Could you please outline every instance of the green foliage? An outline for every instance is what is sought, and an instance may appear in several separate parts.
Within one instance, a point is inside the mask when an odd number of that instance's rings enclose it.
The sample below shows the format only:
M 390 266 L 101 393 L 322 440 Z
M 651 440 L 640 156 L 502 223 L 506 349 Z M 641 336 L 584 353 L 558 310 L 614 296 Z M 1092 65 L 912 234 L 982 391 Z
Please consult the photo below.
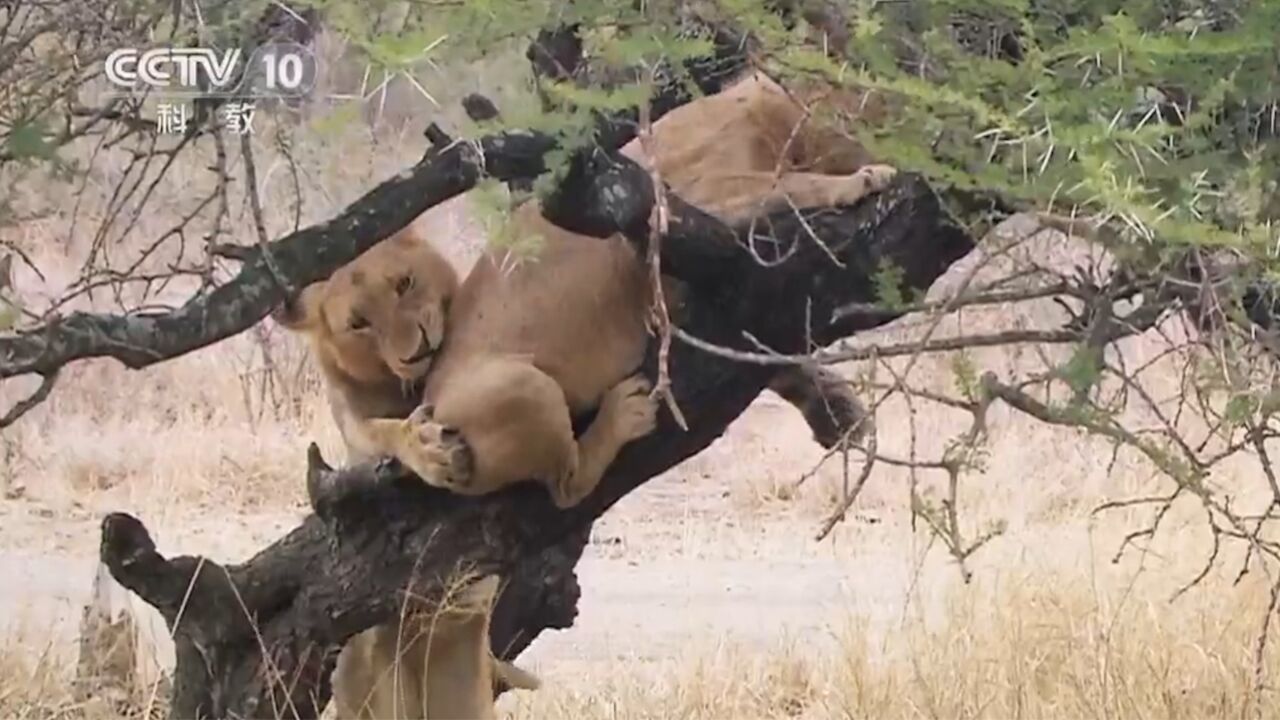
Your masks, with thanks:
M 478 184 L 467 197 L 475 217 L 485 230 L 489 245 L 493 249 L 509 251 L 512 261 L 521 261 L 535 258 L 543 246 L 545 239 L 535 234 L 519 233 L 508 210 L 511 206 L 512 202 L 505 187 L 497 180 L 487 179 Z
M 309 127 L 318 137 L 327 139 L 337 137 L 352 123 L 358 121 L 361 116 L 361 103 L 357 101 L 348 101 L 333 105 L 324 112 L 316 114 L 308 122 Z
M 13 254 L 0 255 L 0 332 L 8 331 L 16 325 L 21 315 L 21 306 L 17 304 L 17 301 L 10 298 L 11 293 Z
M 25 162 L 30 162 L 38 160 L 53 160 L 56 156 L 56 149 L 47 139 L 48 130 L 44 123 L 38 120 L 26 120 L 15 125 L 8 133 L 4 145 L 6 150 L 17 160 Z
M 1074 397 L 1083 398 L 1100 381 L 1102 369 L 1100 352 L 1095 348 L 1085 345 L 1081 345 L 1076 348 L 1071 357 L 1059 370 L 1061 377 L 1072 391 Z
M 587 29 L 583 43 L 595 66 L 635 69 L 665 58 L 671 65 L 710 52 L 709 39 L 689 33 L 680 4 L 713 19 L 728 20 L 758 38 L 770 68 L 785 75 L 815 76 L 884 93 L 895 104 L 891 122 L 881 128 L 852 127 L 872 152 L 905 169 L 923 173 L 937 184 L 998 193 L 1016 205 L 1092 212 L 1116 219 L 1125 242 L 1155 245 L 1158 256 L 1194 245 L 1242 250 L 1268 268 L 1275 262 L 1273 221 L 1280 219 L 1280 164 L 1274 141 L 1280 97 L 1280 1 L 1241 2 L 1231 12 L 1203 1 L 1108 0 L 921 0 L 910 3 L 847 2 L 853 30 L 846 62 L 833 61 L 805 38 L 805 24 L 788 30 L 762 0 L 723 0 L 695 3 L 582 0 L 567 5 L 543 0 L 469 0 L 457 3 L 411 4 L 402 27 L 391 36 L 375 27 L 383 4 L 325 0 L 337 27 L 365 49 L 374 63 L 395 67 L 413 61 L 417 50 L 444 36 L 434 55 L 456 59 L 479 57 L 508 41 L 518 47 L 552 22 L 578 22 Z M 569 149 L 589 141 L 589 112 L 635 108 L 650 93 L 642 74 L 610 88 L 544 87 L 558 109 L 504 114 L 506 127 L 533 127 L 561 134 Z M 1011 59 L 1007 50 L 1016 43 L 1019 57 Z
M 0 332 L 4 332 L 13 328 L 21 317 L 20 312 L 20 307 L 0 296 Z
M 899 310 L 909 302 L 904 297 L 902 292 L 904 272 L 901 268 L 886 258 L 882 260 L 873 278 L 876 294 L 877 304 L 891 310 Z
M 850 49 L 861 65 L 851 72 L 855 82 L 884 91 L 901 104 L 891 125 L 865 138 L 873 151 L 948 184 L 998 192 L 1023 205 L 1071 207 L 1122 218 L 1130 239 L 1149 241 L 1156 237 L 1170 249 L 1194 245 L 1232 246 L 1267 261 L 1266 241 L 1275 239 L 1267 224 L 1276 218 L 1276 103 L 1280 100 L 1279 3 L 1270 0 L 1243 4 L 1238 20 L 1213 24 L 1206 9 L 1192 3 L 1007 1 L 994 3 L 949 0 L 879 5 L 862 13 L 870 25 L 861 27 Z M 1016 30 L 1023 57 L 1015 63 L 987 48 Z M 779 53 L 780 62 L 790 65 L 791 55 Z
M 689 29 L 693 14 L 749 32 L 758 40 L 766 67 L 783 75 L 808 76 L 879 92 L 892 102 L 891 120 L 882 127 L 850 127 L 873 153 L 906 170 L 923 173 L 936 184 L 997 193 L 1015 205 L 1082 210 L 1113 218 L 1124 242 L 1152 247 L 1156 258 L 1194 246 L 1232 249 L 1257 261 L 1260 274 L 1278 276 L 1275 224 L 1280 214 L 1280 4 L 1280 0 L 918 0 L 906 3 L 852 0 L 842 3 L 853 29 L 842 61 L 831 58 L 812 42 L 804 20 L 788 28 L 765 0 L 451 0 L 298 0 L 292 9 L 317 8 L 326 32 L 338 35 L 370 64 L 371 77 L 401 73 L 416 77 L 435 63 L 455 65 L 500 55 L 512 57 L 513 96 L 532 99 L 522 52 L 539 30 L 566 22 L 579 24 L 592 66 L 615 70 L 611 87 L 544 86 L 555 109 L 503 101 L 501 128 L 527 127 L 552 132 L 564 142 L 565 151 L 552 159 L 552 173 L 538 182 L 540 192 L 555 180 L 569 151 L 591 141 L 591 112 L 637 108 L 652 91 L 642 70 L 660 61 L 680 79 L 680 62 L 710 53 L 710 39 Z M 271 0 L 216 4 L 204 9 L 197 27 L 171 12 L 171 4 L 139 0 L 120 11 L 135 16 L 157 42 L 197 33 L 200 42 L 234 40 L 261 17 Z M 41 113 L 7 114 L 0 151 L 27 164 L 54 161 L 56 145 Z M 889 276 L 881 276 L 877 288 L 889 291 Z M 338 113 L 328 123 L 347 122 L 351 116 Z
M 1258 410 L 1259 406 L 1257 398 L 1248 394 L 1242 394 L 1231 396 L 1224 407 L 1223 418 L 1224 422 L 1234 426 L 1242 425 Z
M 968 402 L 976 402 L 981 391 L 977 368 L 967 350 L 961 350 L 952 354 L 950 363 L 956 389 Z

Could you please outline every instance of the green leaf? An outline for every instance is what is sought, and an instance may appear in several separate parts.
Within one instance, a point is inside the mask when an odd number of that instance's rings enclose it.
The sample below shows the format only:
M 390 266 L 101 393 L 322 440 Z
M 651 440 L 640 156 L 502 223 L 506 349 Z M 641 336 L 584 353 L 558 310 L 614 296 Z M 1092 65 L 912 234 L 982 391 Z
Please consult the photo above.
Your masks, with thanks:
M 875 285 L 877 304 L 891 310 L 901 309 L 908 302 L 903 298 L 902 287 L 904 276 L 904 270 L 895 264 L 891 260 L 883 258 L 873 278 Z
M 977 369 L 967 349 L 962 349 L 951 356 L 951 367 L 954 377 L 956 389 L 969 401 L 973 402 L 977 400 L 980 386 Z
M 309 123 L 311 129 L 322 137 L 334 138 L 353 124 L 359 122 L 363 105 L 360 101 L 349 101 L 334 106 L 329 112 L 315 116 Z
M 1101 360 L 1098 350 L 1081 344 L 1076 349 L 1071 358 L 1059 369 L 1062 378 L 1072 390 L 1075 396 L 1082 397 L 1097 384 L 1101 377 Z
M 8 331 L 16 325 L 21 315 L 19 307 L 1 298 L 0 299 L 0 332 Z
M 1259 405 L 1257 398 L 1247 394 L 1241 394 L 1230 397 L 1224 409 L 1223 416 L 1227 424 L 1238 425 L 1243 423 L 1258 409 Z

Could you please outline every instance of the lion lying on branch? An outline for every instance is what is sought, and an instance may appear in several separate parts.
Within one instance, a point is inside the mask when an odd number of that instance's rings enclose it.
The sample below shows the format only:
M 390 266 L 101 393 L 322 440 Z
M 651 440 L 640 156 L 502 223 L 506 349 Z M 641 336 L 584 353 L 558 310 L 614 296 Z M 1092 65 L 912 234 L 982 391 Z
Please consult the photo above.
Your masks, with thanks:
M 546 219 L 537 201 L 524 202 L 513 214 L 517 232 L 544 240 L 535 260 L 515 263 L 507 252 L 487 251 L 461 284 L 449 262 L 411 229 L 401 230 L 325 280 L 310 286 L 276 315 L 278 322 L 309 337 L 325 378 L 333 412 L 352 459 L 394 456 L 428 484 L 463 494 L 485 494 L 526 479 L 545 483 L 557 507 L 571 507 L 592 491 L 622 446 L 654 429 L 657 409 L 648 380 L 637 373 L 650 340 L 646 320 L 652 298 L 647 270 L 632 244 L 619 235 L 604 239 L 569 232 Z M 783 209 L 848 205 L 884 188 L 896 174 L 889 166 L 871 164 L 864 150 L 849 136 L 808 124 L 808 111 L 769 76 L 751 70 L 724 91 L 677 108 L 653 125 L 657 172 L 680 197 L 730 225 Z M 860 405 L 838 376 L 814 367 L 780 369 L 770 387 L 802 411 L 820 443 L 830 448 L 861 425 Z M 335 674 L 335 698 L 344 713 L 379 695 L 377 685 L 385 667 L 371 673 L 353 663 L 379 664 L 385 656 L 372 650 L 406 635 L 393 623 L 370 630 L 349 642 Z M 517 687 L 537 686 L 517 669 L 499 662 L 493 671 Z M 580 437 L 574 438 L 573 419 L 595 411 L 595 417 Z M 622 148 L 622 154 L 644 164 L 639 139 Z M 446 641 L 415 627 L 413 644 Z M 376 717 L 392 711 L 386 703 L 370 708 Z
M 430 244 L 407 227 L 321 282 L 311 285 L 276 315 L 278 322 L 309 337 L 329 389 L 333 413 L 355 458 L 394 456 L 430 484 L 464 494 L 485 494 L 522 480 L 541 480 L 561 507 L 570 507 L 592 490 L 622 445 L 652 430 L 655 410 L 645 379 L 635 375 L 649 342 L 646 317 L 651 299 L 646 270 L 634 247 L 622 236 L 601 239 L 570 232 L 546 220 L 538 203 L 530 200 L 514 211 L 513 223 L 519 234 L 544 240 L 536 260 L 518 261 L 507 251 L 487 251 L 460 286 L 454 270 Z M 783 209 L 849 205 L 887 186 L 895 174 L 892 167 L 860 163 L 866 155 L 850 137 L 808 129 L 804 108 L 765 74 L 753 70 L 723 92 L 676 109 L 654 124 L 657 170 L 681 198 L 729 224 Z M 840 438 L 822 423 L 814 405 L 834 389 L 829 382 L 815 382 L 810 371 L 783 371 L 774 388 L 804 411 L 820 441 L 829 448 Z M 599 411 L 580 440 L 573 437 L 572 418 Z M 621 153 L 642 162 L 638 139 Z

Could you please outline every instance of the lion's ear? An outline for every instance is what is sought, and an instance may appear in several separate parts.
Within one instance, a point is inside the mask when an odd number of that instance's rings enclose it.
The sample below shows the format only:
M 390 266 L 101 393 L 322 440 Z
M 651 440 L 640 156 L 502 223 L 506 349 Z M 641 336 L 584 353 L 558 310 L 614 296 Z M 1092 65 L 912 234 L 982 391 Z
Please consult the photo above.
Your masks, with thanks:
M 317 326 L 320 321 L 320 302 L 325 281 L 320 281 L 307 286 L 294 298 L 286 300 L 283 304 L 272 311 L 271 316 L 274 321 L 286 328 L 293 331 L 307 331 Z

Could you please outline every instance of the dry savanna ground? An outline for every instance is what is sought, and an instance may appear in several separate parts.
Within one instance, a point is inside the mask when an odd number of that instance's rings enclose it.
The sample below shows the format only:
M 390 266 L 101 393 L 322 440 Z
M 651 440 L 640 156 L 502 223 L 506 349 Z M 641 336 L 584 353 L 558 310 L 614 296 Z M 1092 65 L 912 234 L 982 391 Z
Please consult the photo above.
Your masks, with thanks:
M 1003 407 L 992 409 L 987 467 L 965 477 L 959 508 L 969 534 L 1004 528 L 961 568 L 909 511 L 909 470 L 879 466 L 846 521 L 821 543 L 813 538 L 841 493 L 845 472 L 839 457 L 824 459 L 796 411 L 766 394 L 714 446 L 629 496 L 599 522 L 580 571 L 584 592 L 576 628 L 544 634 L 521 661 L 546 681 L 542 691 L 509 693 L 499 703 L 507 718 L 1228 718 L 1280 716 L 1280 696 L 1271 690 L 1271 673 L 1280 668 L 1274 642 L 1263 651 L 1261 696 L 1254 692 L 1257 642 L 1271 583 L 1255 572 L 1237 583 L 1228 562 L 1174 601 L 1174 591 L 1197 575 L 1211 547 L 1195 504 L 1177 505 L 1156 536 L 1112 562 L 1125 534 L 1151 520 L 1143 507 L 1092 514 L 1102 501 L 1153 492 L 1162 481 L 1148 465 L 1079 434 L 1048 428 Z M 69 369 L 49 402 L 0 436 L 0 718 L 110 717 L 102 697 L 79 701 L 70 688 L 80 610 L 92 591 L 100 516 L 125 509 L 146 521 L 166 554 L 197 553 L 235 562 L 286 531 L 305 511 L 301 469 L 305 445 L 315 439 L 330 459 L 341 459 L 340 444 L 303 345 L 267 321 L 251 333 L 138 373 L 107 362 L 86 362 Z M 30 253 L 45 277 L 19 266 L 16 290 L 33 308 L 59 294 L 87 258 L 89 237 L 124 166 L 101 157 L 84 186 L 30 185 L 14 190 L 46 216 L 0 231 L 0 237 Z M 321 113 L 296 130 L 293 146 L 307 203 L 299 210 L 303 223 L 325 217 L 421 152 L 420 125 L 370 134 L 362 121 L 323 130 Z M 894 401 L 881 408 L 877 422 L 881 449 L 902 457 L 935 455 L 966 426 L 964 416 L 937 406 Z M 483 243 L 483 229 L 466 197 L 430 211 L 419 222 L 464 267 Z M 155 614 L 123 593 L 114 597 L 142 620 L 135 697 L 157 703 L 156 670 L 172 663 L 172 649 Z M 132 235 L 142 241 L 168 227 L 187 195 L 209 180 L 199 161 L 177 166 Z M 293 223 L 293 181 L 264 140 L 258 175 L 273 235 Z M 1057 311 L 1048 302 L 1011 311 L 971 311 L 943 322 L 937 333 L 1043 322 Z M 973 362 L 1006 375 L 1045 360 L 1031 347 L 974 351 Z M 910 364 L 908 379 L 917 388 L 953 389 L 951 358 L 938 354 Z M 916 337 L 927 327 L 919 318 L 908 318 L 860 340 L 880 343 Z M 1030 249 L 1051 260 L 1078 252 L 1059 237 L 1044 236 Z M 1125 345 L 1136 363 L 1156 357 L 1161 340 L 1151 335 Z M 25 379 L 0 386 L 5 405 L 31 389 Z M 76 305 L 111 311 L 118 298 L 103 293 Z M 944 478 L 921 472 L 919 485 L 939 491 Z M 160 299 L 177 300 L 191 289 L 176 282 Z M 867 369 L 855 362 L 840 369 L 853 378 Z

